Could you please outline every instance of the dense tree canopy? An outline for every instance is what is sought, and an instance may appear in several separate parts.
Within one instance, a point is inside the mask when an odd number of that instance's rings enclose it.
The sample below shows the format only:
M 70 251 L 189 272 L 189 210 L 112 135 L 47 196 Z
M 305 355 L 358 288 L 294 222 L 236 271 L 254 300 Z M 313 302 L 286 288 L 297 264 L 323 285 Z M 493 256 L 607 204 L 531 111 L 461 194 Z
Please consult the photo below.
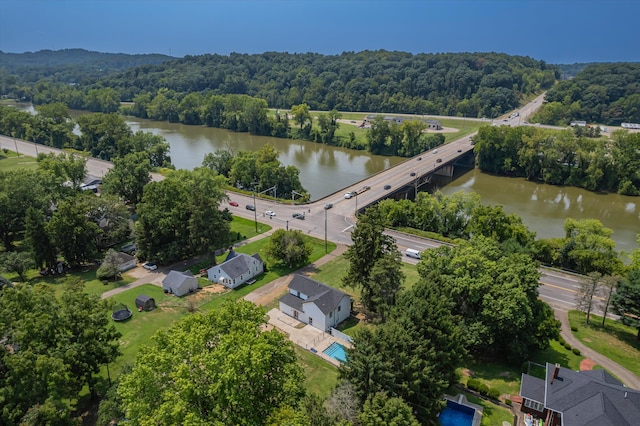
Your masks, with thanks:
M 53 287 L 20 285 L 3 289 L 0 299 L 0 369 L 2 376 L 0 383 L 0 424 L 69 424 L 70 414 L 82 390 L 86 385 L 94 393 L 97 374 L 101 366 L 114 360 L 119 354 L 119 334 L 109 321 L 107 313 L 107 302 L 85 294 L 79 281 L 71 281 L 60 299 L 55 298 Z
M 265 313 L 251 302 L 239 301 L 204 314 L 199 313 L 186 317 L 169 329 L 159 331 L 149 346 L 143 346 L 138 353 L 135 366 L 131 372 L 121 377 L 118 391 L 131 424 L 236 425 L 264 425 L 273 411 L 286 406 L 295 407 L 305 391 L 300 387 L 303 376 L 291 344 L 278 330 L 262 331 Z

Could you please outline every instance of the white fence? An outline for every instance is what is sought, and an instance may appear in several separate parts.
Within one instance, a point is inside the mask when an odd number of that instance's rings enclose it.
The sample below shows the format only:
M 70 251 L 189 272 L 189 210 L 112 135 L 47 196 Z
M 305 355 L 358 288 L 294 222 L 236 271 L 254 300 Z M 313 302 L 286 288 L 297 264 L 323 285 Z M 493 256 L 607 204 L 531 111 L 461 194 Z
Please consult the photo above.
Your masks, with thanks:
M 353 344 L 353 339 L 349 336 L 332 327 L 330 329 L 330 334 L 334 337 L 347 343 L 352 344 Z

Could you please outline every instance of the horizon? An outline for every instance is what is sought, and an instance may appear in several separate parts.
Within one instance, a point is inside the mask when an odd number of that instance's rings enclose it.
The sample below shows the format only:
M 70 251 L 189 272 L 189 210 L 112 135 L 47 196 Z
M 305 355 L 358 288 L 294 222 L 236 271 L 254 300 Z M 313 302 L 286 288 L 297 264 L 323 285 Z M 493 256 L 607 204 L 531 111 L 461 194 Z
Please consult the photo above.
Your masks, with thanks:
M 370 50 L 402 51 L 414 54 L 425 53 L 497 52 L 513 56 L 524 56 L 554 64 L 597 62 L 640 62 L 640 51 L 627 47 L 640 38 L 640 28 L 635 21 L 640 11 L 640 3 L 629 0 L 564 0 L 560 2 L 549 0 L 434 1 L 402 0 L 393 2 L 378 0 L 312 0 L 306 1 L 206 0 L 99 0 L 91 1 L 69 0 L 1 0 L 0 5 L 0 50 L 7 53 L 19 53 L 78 48 L 103 53 L 162 54 L 178 58 L 208 54 L 257 54 L 266 52 L 313 53 L 329 55 Z

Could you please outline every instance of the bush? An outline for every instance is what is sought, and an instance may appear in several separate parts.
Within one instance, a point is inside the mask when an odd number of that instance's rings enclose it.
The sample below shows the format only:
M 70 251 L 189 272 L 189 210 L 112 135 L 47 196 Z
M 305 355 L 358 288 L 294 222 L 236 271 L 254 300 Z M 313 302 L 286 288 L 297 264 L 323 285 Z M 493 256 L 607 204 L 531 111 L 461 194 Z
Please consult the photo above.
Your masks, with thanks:
M 479 387 L 478 391 L 481 395 L 486 396 L 488 395 L 489 391 L 489 387 L 485 384 L 481 384 Z
M 509 406 L 512 406 L 512 402 L 510 398 L 509 400 L 508 398 L 504 400 L 505 404 Z
M 566 343 L 563 346 L 568 350 L 572 350 L 572 348 L 570 344 Z
M 579 329 L 575 326 L 572 326 L 570 327 L 572 332 L 577 332 L 578 330 Z
M 498 401 L 501 394 L 499 390 L 495 388 L 490 388 L 488 392 L 489 399 L 490 398 Z
M 560 338 L 559 336 L 558 341 L 560 344 L 561 345 L 563 346 L 567 343 L 566 342 L 561 336 Z
M 575 355 L 581 355 L 581 351 L 577 348 L 573 348 L 572 351 Z
M 467 383 L 467 388 L 471 390 L 478 391 L 481 384 L 481 383 L 479 380 L 475 379 L 469 379 Z

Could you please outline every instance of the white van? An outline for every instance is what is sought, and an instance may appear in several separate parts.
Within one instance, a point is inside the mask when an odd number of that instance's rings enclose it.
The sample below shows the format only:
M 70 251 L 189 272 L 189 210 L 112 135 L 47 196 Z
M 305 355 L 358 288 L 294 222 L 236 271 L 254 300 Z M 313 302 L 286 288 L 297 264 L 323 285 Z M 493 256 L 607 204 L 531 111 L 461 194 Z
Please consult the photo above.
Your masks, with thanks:
M 405 251 L 405 255 L 413 258 L 418 259 L 422 258 L 419 256 L 421 255 L 420 251 L 414 249 L 410 249 L 410 248 Z

